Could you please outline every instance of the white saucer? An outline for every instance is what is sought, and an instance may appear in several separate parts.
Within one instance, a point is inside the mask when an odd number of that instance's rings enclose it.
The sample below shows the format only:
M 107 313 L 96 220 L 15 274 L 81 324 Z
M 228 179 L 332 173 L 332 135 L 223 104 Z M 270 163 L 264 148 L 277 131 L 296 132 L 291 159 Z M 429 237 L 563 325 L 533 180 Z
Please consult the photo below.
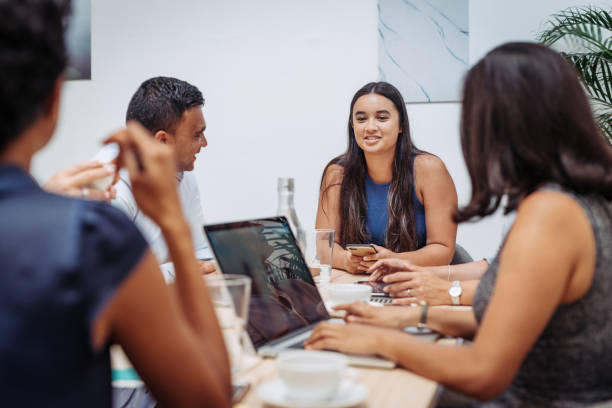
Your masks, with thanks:
M 258 394 L 264 403 L 279 407 L 302 408 L 339 408 L 355 406 L 363 402 L 367 396 L 368 390 L 364 385 L 356 383 L 349 379 L 343 379 L 337 393 L 332 399 L 320 401 L 298 401 L 287 398 L 284 385 L 280 379 L 275 379 L 261 384 L 257 390 Z

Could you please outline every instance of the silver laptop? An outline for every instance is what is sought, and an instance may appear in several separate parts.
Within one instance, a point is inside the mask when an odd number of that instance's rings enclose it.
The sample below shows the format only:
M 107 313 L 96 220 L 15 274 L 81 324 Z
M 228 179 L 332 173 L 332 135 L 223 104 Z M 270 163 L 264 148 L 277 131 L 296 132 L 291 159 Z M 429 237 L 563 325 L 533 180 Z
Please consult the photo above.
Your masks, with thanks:
M 214 253 L 221 271 L 225 273 L 248 275 L 252 280 L 252 286 L 247 331 L 255 348 L 260 355 L 268 357 L 276 356 L 281 350 L 303 348 L 303 343 L 317 324 L 330 318 L 323 301 L 287 222 L 284 217 L 269 218 L 210 225 L 204 227 L 210 246 Z M 394 367 L 396 363 L 377 357 L 367 357 L 348 355 L 351 365 L 357 365 L 390 368 Z

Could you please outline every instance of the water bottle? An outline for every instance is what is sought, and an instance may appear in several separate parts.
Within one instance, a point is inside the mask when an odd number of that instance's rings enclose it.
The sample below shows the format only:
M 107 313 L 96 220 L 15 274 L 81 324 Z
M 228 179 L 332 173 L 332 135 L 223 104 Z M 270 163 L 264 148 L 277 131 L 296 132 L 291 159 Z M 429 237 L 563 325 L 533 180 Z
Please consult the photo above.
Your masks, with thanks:
M 304 231 L 298 219 L 294 206 L 294 178 L 278 178 L 278 207 L 277 214 L 280 215 L 285 216 L 303 254 L 306 247 L 306 239 Z

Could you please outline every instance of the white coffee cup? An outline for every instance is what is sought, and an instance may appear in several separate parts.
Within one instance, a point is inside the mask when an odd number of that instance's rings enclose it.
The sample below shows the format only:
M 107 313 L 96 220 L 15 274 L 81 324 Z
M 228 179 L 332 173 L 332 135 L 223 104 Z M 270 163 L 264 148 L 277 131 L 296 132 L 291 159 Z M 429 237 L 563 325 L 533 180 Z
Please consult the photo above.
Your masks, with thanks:
M 348 364 L 348 359 L 344 355 L 336 353 L 323 351 L 290 350 L 280 353 L 276 362 L 279 376 L 284 385 L 287 399 L 303 401 L 321 401 L 333 398 L 338 389 Z
M 336 305 L 353 303 L 355 301 L 362 301 L 366 302 L 369 301 L 372 291 L 372 286 L 360 284 L 331 284 L 328 289 L 329 300 Z

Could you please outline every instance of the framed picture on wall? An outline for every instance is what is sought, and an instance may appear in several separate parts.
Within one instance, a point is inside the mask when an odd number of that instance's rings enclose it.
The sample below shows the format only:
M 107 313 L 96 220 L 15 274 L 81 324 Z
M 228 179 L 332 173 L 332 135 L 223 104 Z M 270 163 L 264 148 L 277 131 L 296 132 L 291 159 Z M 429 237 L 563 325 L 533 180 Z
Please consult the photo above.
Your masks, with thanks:
M 468 67 L 469 40 L 468 13 L 468 0 L 378 0 L 378 63 L 380 80 L 393 84 L 400 90 L 407 103 L 438 102 L 452 102 L 460 100 L 461 82 Z
M 68 64 L 66 70 L 66 78 L 70 80 L 80 80 L 91 79 L 91 0 L 72 0 L 72 14 L 69 19 L 66 35 L 66 41 L 68 52 Z

